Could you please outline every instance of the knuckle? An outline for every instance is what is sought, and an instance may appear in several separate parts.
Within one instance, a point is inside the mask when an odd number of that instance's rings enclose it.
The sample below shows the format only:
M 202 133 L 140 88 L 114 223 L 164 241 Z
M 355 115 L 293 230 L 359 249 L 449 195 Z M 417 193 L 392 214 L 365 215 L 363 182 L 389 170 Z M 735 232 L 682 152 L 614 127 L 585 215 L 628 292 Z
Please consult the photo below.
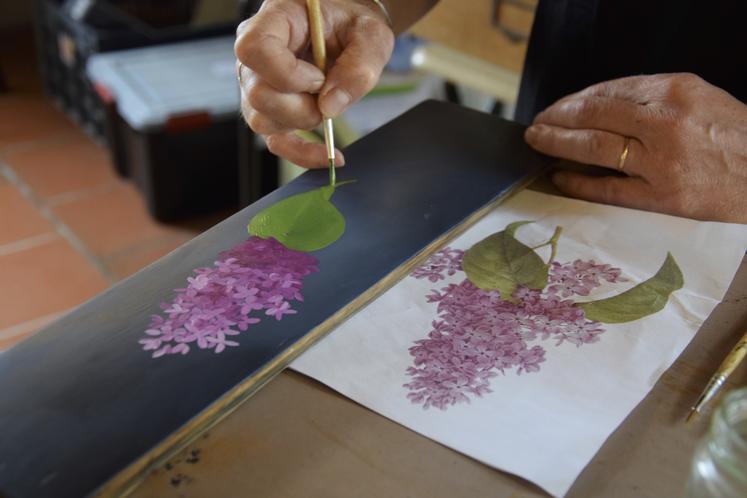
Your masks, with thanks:
M 388 32 L 391 35 L 391 31 L 383 21 L 372 15 L 362 15 L 356 18 L 355 23 L 356 29 L 368 36 L 386 36 Z
M 580 93 L 585 96 L 603 95 L 607 95 L 613 92 L 618 81 L 613 80 L 611 81 L 603 81 L 590 86 Z
M 247 68 L 255 69 L 260 63 L 260 61 L 263 57 L 263 52 L 264 50 L 261 43 L 248 34 L 241 38 L 243 42 L 236 52 L 237 58 L 244 63 Z
M 279 151 L 279 140 L 277 135 L 268 135 L 264 137 L 265 141 L 267 147 L 270 152 L 277 155 Z
M 698 85 L 702 82 L 702 79 L 693 73 L 677 73 L 665 76 L 663 81 L 665 98 L 666 97 L 671 100 L 678 100 L 689 93 Z
M 236 34 L 237 38 L 241 36 L 248 28 L 250 25 L 251 18 L 248 18 L 239 23 L 239 24 L 236 29 Z
M 556 152 L 558 142 L 556 134 L 552 130 L 550 127 L 542 126 L 538 128 L 535 138 L 536 146 L 540 149 L 553 152 Z
M 362 90 L 364 92 L 372 88 L 377 83 L 379 72 L 372 67 L 367 65 L 362 65 L 355 70 L 352 76 L 352 80 L 355 87 Z
M 257 133 L 262 134 L 267 134 L 271 132 L 271 128 L 268 124 L 268 120 L 258 112 L 252 110 L 249 114 L 247 122 L 251 129 Z
M 364 17 L 364 28 L 372 39 L 385 44 L 384 48 L 392 49 L 394 44 L 394 35 L 390 27 L 385 23 L 379 19 L 371 17 Z
M 273 57 L 271 51 L 272 45 L 266 44 L 267 36 L 252 29 L 248 29 L 235 43 L 235 50 L 237 58 L 244 63 L 246 67 L 255 70 L 260 69 L 266 66 L 272 67 Z
M 677 73 L 672 77 L 681 84 L 687 86 L 691 86 L 699 83 L 703 81 L 699 76 L 693 73 L 687 72 L 682 73 Z
M 261 121 L 257 112 L 251 109 L 245 116 L 246 121 L 250 128 L 256 132 L 260 132 L 259 127 L 261 127 Z
M 298 115 L 298 122 L 296 128 L 306 130 L 311 130 L 317 127 L 321 122 L 321 116 L 310 113 L 304 113 Z
M 256 29 L 256 17 L 253 17 L 242 22 L 237 28 L 236 39 L 234 43 L 234 52 L 238 59 L 246 64 L 251 56 L 256 52 L 258 46 L 257 41 L 258 35 Z
M 571 117 L 574 123 L 585 122 L 592 120 L 596 113 L 595 103 L 593 99 L 584 97 L 586 98 L 576 99 L 572 100 L 564 104 L 568 113 Z
M 605 142 L 601 134 L 593 131 L 589 131 L 583 138 L 586 146 L 586 150 L 588 154 L 592 157 L 596 157 L 600 155 L 604 148 Z
M 263 89 L 261 85 L 256 83 L 248 86 L 245 90 L 246 99 L 249 106 L 254 109 L 261 109 L 264 103 L 265 98 Z

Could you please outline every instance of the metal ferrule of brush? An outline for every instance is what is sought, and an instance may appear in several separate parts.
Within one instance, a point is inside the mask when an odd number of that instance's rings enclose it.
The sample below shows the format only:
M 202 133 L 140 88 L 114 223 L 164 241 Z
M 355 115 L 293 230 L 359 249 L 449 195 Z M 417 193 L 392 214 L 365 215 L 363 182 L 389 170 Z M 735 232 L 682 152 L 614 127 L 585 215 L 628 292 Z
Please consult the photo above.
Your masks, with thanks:
M 719 375 L 710 380 L 710 381 L 694 408 L 695 411 L 700 411 L 701 408 L 713 398 L 716 393 L 724 383 L 726 379 L 726 375 Z
M 324 134 L 324 138 L 327 152 L 327 156 L 330 161 L 334 161 L 335 155 L 334 135 L 333 130 L 333 123 L 331 118 L 324 118 L 323 122 Z

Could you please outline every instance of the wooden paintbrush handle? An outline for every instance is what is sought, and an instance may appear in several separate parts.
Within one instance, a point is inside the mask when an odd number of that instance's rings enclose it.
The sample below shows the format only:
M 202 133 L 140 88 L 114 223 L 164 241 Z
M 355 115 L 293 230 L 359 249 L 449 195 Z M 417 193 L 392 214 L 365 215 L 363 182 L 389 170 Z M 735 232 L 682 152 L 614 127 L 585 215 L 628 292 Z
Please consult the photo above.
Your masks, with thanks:
M 720 365 L 717 373 L 727 377 L 733 373 L 733 372 L 744 359 L 747 354 L 747 331 L 739 342 L 734 347 Z
M 322 72 L 326 72 L 326 52 L 323 21 L 321 11 L 320 0 L 306 0 L 308 13 L 310 34 L 311 39 L 313 56 L 315 64 Z

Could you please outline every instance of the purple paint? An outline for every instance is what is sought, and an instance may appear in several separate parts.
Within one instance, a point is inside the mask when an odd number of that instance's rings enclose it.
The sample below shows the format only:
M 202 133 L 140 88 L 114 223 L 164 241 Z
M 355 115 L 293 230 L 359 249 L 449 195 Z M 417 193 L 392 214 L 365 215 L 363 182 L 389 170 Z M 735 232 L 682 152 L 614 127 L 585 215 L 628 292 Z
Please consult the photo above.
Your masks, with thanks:
M 144 350 L 153 352 L 151 357 L 156 358 L 170 354 L 186 354 L 194 348 L 211 350 L 218 354 L 228 347 L 238 346 L 239 342 L 233 339 L 252 325 L 259 323 L 262 317 L 280 320 L 285 316 L 298 313 L 292 307 L 293 301 L 303 301 L 302 282 L 305 276 L 318 271 L 318 262 L 313 256 L 286 248 L 277 240 L 253 237 L 220 254 L 213 266 L 196 269 L 186 288 L 175 289 L 176 295 L 172 301 L 161 305 L 165 316 L 153 315 L 149 328 L 145 331 L 146 337 L 139 340 Z

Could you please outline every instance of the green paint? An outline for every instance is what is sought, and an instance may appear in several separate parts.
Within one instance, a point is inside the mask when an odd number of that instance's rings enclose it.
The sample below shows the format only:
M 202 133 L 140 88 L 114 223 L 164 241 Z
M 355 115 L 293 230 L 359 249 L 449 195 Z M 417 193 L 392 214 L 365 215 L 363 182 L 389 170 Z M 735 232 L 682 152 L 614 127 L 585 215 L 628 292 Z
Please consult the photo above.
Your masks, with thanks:
M 330 245 L 341 237 L 345 229 L 345 221 L 342 215 L 330 201 L 335 189 L 334 185 L 328 185 L 313 190 L 289 197 L 259 212 L 249 223 L 248 230 L 250 234 L 263 238 L 273 237 L 287 247 L 291 249 L 306 252 L 316 251 Z M 338 187 L 351 181 L 337 183 Z
M 655 275 L 649 279 L 623 293 L 613 297 L 601 300 L 578 304 L 584 311 L 588 319 L 606 323 L 623 323 L 633 321 L 655 313 L 664 308 L 671 293 L 683 287 L 684 281 L 682 273 L 675 260 L 669 252 L 664 263 Z
M 330 158 L 329 161 L 328 165 L 329 175 L 329 185 L 333 188 L 333 190 L 336 185 L 336 172 L 334 163 L 334 159 Z
M 532 248 L 527 246 L 515 238 L 515 232 L 521 226 L 532 222 L 522 221 L 510 224 L 502 231 L 488 237 L 479 242 L 466 251 L 463 259 L 462 266 L 470 281 L 479 288 L 485 290 L 499 290 L 503 299 L 514 302 L 513 293 L 520 284 L 532 289 L 542 289 L 547 285 L 548 273 L 548 266 L 537 254 Z M 556 229 L 556 233 L 548 243 L 553 245 L 553 253 L 560 231 Z

